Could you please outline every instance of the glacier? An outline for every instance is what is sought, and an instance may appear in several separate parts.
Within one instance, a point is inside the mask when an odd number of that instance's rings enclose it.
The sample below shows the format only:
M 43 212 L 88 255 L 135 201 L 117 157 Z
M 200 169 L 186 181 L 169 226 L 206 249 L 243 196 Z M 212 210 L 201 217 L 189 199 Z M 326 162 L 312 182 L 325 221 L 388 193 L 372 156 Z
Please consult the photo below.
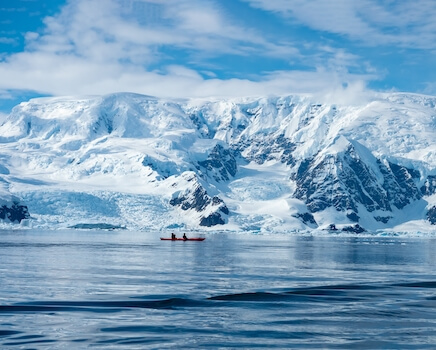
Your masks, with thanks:
M 359 105 L 327 104 L 310 95 L 196 99 L 167 99 L 130 93 L 116 93 L 103 96 L 37 98 L 17 105 L 0 125 L 0 226 L 5 227 L 34 227 L 51 229 L 73 227 L 124 228 L 130 230 L 220 230 L 270 232 L 292 232 L 312 230 L 328 230 L 333 225 L 341 231 L 436 231 L 436 97 L 403 93 L 374 93 L 371 99 Z

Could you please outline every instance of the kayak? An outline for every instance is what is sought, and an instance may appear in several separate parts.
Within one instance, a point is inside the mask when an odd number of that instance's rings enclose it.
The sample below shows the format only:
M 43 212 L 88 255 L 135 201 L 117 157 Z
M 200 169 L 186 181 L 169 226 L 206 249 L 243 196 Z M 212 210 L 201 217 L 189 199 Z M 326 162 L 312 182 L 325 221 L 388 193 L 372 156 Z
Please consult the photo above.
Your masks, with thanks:
M 206 239 L 202 237 L 190 238 L 185 239 L 181 238 L 174 238 L 176 239 L 170 238 L 165 238 L 161 237 L 160 239 L 162 240 L 175 241 L 202 241 Z

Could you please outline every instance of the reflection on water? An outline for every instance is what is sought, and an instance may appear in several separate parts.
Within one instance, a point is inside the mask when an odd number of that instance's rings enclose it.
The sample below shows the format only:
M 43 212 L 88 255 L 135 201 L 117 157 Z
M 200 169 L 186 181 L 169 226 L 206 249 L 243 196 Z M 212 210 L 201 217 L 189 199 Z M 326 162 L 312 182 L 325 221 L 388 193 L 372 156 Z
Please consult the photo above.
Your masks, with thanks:
M 263 236 L 230 234 L 209 234 L 204 242 L 183 242 L 159 241 L 159 234 L 147 233 L 88 231 L 35 231 L 13 232 L 3 231 L 0 236 L 0 348 L 83 348 L 90 347 L 119 349 L 206 348 L 359 348 L 432 349 L 435 343 L 436 310 L 435 239 L 361 237 L 315 237 L 284 235 Z

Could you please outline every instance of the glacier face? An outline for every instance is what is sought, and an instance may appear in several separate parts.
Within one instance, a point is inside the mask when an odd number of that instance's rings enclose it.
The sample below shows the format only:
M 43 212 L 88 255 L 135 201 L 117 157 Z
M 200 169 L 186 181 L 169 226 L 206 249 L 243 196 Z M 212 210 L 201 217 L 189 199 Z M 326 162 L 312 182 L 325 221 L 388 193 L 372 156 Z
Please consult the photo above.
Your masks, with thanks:
M 362 106 L 343 106 L 321 103 L 311 96 L 293 96 L 227 99 L 170 100 L 128 93 L 119 93 L 105 96 L 74 98 L 42 98 L 20 103 L 0 126 L 0 204 L 6 214 L 0 217 L 8 222 L 7 215 L 23 225 L 51 228 L 102 224 L 131 229 L 211 229 L 285 231 L 327 228 L 332 224 L 345 229 L 434 230 L 436 221 L 436 97 L 408 94 L 379 94 Z

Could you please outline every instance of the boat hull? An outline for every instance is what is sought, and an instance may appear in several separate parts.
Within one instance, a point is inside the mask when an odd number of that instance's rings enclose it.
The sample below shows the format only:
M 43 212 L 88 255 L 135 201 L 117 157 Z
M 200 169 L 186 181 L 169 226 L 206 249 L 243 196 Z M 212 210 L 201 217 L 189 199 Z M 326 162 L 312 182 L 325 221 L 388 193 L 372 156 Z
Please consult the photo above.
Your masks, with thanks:
M 188 239 L 178 238 L 173 239 L 171 238 L 165 238 L 161 237 L 160 239 L 162 240 L 171 241 L 202 241 L 206 239 L 202 237 L 192 238 L 186 238 Z

